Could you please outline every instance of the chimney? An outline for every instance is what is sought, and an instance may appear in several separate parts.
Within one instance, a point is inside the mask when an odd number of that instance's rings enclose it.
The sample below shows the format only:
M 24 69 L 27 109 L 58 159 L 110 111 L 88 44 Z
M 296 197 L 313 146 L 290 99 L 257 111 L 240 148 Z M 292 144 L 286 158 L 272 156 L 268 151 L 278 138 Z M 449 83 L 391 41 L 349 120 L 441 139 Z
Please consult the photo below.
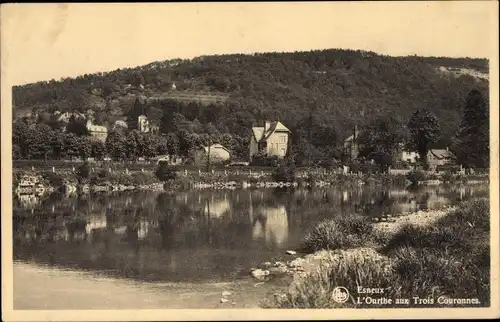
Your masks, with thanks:
M 449 151 L 448 145 L 446 148 L 446 151 Z
M 270 127 L 270 123 L 272 122 L 268 121 L 265 121 L 264 132 L 266 132 Z
M 355 125 L 353 131 L 353 140 L 356 140 L 357 139 L 358 131 L 357 125 Z

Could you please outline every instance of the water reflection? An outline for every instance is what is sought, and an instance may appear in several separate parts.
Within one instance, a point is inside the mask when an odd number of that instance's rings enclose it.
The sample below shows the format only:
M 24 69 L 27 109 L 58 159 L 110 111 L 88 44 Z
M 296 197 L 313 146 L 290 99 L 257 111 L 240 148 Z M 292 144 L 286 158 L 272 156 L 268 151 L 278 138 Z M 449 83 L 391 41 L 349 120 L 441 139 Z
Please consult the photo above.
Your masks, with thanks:
M 434 209 L 476 196 L 488 196 L 488 186 L 438 187 L 409 190 L 395 188 L 383 189 L 357 188 L 353 189 L 271 190 L 196 191 L 180 193 L 131 192 L 112 194 L 91 194 L 80 198 L 52 195 L 42 200 L 35 207 L 27 208 L 24 199 L 14 199 L 14 255 L 16 259 L 31 260 L 57 265 L 110 272 L 119 276 L 139 279 L 179 281 L 194 280 L 226 280 L 246 273 L 248 268 L 277 255 L 282 255 L 284 250 L 298 246 L 306 231 L 318 222 L 335 214 L 357 213 L 375 217 L 390 213 L 413 212 L 422 209 Z

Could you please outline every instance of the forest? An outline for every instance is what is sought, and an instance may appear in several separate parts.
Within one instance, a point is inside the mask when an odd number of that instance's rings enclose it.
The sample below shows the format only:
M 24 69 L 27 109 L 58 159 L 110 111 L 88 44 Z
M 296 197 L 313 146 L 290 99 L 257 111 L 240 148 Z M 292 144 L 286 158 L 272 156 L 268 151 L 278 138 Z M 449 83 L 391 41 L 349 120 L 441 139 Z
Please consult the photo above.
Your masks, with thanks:
M 116 120 L 127 120 L 129 136 L 137 127 L 137 116 L 144 113 L 172 142 L 178 142 L 176 148 L 180 154 L 187 155 L 194 142 L 202 142 L 207 139 L 228 143 L 236 158 L 246 159 L 252 126 L 262 125 L 265 120 L 279 120 L 292 131 L 292 150 L 301 155 L 300 160 L 318 161 L 342 158 L 342 141 L 350 135 L 355 124 L 359 128 L 370 127 L 373 120 L 384 118 L 405 126 L 416 111 L 424 109 L 435 116 L 440 128 L 439 135 L 430 145 L 438 147 L 452 146 L 460 126 L 469 93 L 473 90 L 478 92 L 488 105 L 488 61 L 483 59 L 409 56 L 405 57 L 392 57 L 365 51 L 330 49 L 301 52 L 281 53 L 237 54 L 199 57 L 189 60 L 178 59 L 151 63 L 144 66 L 97 73 L 12 87 L 15 119 L 24 118 L 29 113 L 36 116 L 37 126 L 46 125 L 55 132 L 58 128 L 53 112 L 93 112 L 95 123 L 108 126 L 112 138 Z M 197 94 L 206 92 L 226 96 L 226 101 L 209 103 L 197 101 Z M 191 102 L 160 98 L 173 91 L 191 94 L 193 98 Z M 472 70 L 487 77 L 478 77 L 458 70 Z M 29 157 L 19 152 L 19 158 Z M 443 72 L 443 68 L 454 72 Z

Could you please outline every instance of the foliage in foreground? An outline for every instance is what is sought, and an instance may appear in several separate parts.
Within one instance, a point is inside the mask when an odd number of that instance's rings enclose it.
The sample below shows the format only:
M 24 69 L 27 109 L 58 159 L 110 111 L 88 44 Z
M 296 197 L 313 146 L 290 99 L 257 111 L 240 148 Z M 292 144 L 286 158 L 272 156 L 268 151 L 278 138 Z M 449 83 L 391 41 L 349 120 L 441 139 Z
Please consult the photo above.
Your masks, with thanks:
M 340 216 L 337 218 L 324 221 L 315 226 L 305 237 L 303 243 L 303 249 L 306 251 L 312 252 L 324 249 L 335 250 L 333 249 L 356 247 L 365 244 L 371 237 L 372 227 L 371 223 L 366 216 Z
M 413 297 L 432 298 L 434 303 L 426 306 L 439 306 L 448 307 L 452 305 L 436 303 L 439 296 L 450 298 L 477 298 L 481 304 L 451 304 L 455 306 L 490 306 L 490 287 L 489 204 L 487 198 L 466 202 L 462 207 L 437 221 L 433 226 L 427 227 L 405 226 L 388 241 L 381 251 L 383 255 L 371 256 L 354 256 L 340 257 L 329 267 L 322 267 L 319 271 L 304 278 L 286 293 L 277 295 L 266 303 L 266 307 L 295 308 L 326 308 L 341 306 L 332 300 L 332 291 L 337 286 L 345 286 L 351 293 L 351 299 L 345 303 L 343 307 L 378 307 L 362 303 L 357 303 L 357 286 L 383 288 L 387 289 L 383 297 L 392 298 L 409 298 L 413 305 Z M 389 307 L 394 305 L 379 305 L 379 307 Z

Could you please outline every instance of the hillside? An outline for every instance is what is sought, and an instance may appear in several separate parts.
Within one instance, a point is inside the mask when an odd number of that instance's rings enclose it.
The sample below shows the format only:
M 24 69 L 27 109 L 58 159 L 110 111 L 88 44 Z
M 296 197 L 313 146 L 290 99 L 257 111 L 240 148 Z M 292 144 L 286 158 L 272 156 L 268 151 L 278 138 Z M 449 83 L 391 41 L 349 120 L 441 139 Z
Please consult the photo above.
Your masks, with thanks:
M 313 137 L 329 132 L 329 146 L 340 142 L 349 135 L 354 123 L 361 127 L 378 115 L 392 115 L 406 123 L 417 107 L 426 107 L 436 115 L 443 131 L 441 144 L 449 144 L 460 123 L 466 96 L 473 89 L 477 89 L 488 98 L 488 60 L 480 59 L 432 57 L 390 57 L 364 51 L 336 50 L 285 53 L 241 54 L 199 57 L 191 60 L 173 60 L 153 63 L 143 66 L 81 76 L 73 78 L 13 87 L 14 116 L 20 116 L 19 111 L 30 110 L 39 114 L 77 110 L 83 112 L 91 109 L 99 113 L 98 123 L 110 124 L 119 117 L 128 116 L 135 117 L 143 111 L 159 125 L 164 132 L 170 132 L 171 120 L 174 113 L 181 113 L 188 122 L 195 123 L 196 132 L 207 132 L 207 123 L 209 128 L 243 138 L 249 135 L 251 126 L 262 122 L 266 119 L 279 119 L 293 131 L 312 123 L 321 133 L 312 133 Z M 142 111 L 137 111 L 136 97 L 146 98 L 146 104 L 140 104 Z M 318 147 L 325 143 L 318 139 L 313 145 Z

